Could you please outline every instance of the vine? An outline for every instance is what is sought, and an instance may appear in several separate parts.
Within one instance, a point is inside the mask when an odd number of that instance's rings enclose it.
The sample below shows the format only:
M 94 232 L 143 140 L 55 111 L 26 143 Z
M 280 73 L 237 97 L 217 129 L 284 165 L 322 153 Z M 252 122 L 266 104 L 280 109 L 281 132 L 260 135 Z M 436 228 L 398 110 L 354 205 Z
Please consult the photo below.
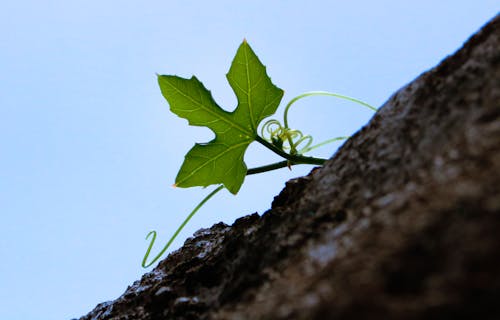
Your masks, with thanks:
M 327 159 L 306 156 L 305 153 L 328 144 L 349 137 L 336 137 L 314 145 L 312 136 L 303 134 L 300 130 L 289 128 L 288 113 L 291 106 L 300 99 L 312 96 L 329 96 L 351 101 L 374 111 L 378 110 L 364 101 L 343 95 L 324 91 L 307 92 L 292 99 L 285 107 L 283 118 L 283 124 L 274 119 L 268 120 L 261 126 L 260 135 L 256 132 L 261 120 L 275 113 L 284 92 L 275 86 L 267 75 L 264 67 L 246 41 L 239 47 L 227 77 L 238 99 L 238 106 L 234 112 L 227 112 L 216 104 L 210 93 L 196 77 L 186 79 L 175 76 L 157 76 L 162 93 L 169 103 L 171 111 L 179 116 L 187 119 L 191 125 L 204 126 L 209 127 L 216 135 L 216 139 L 204 144 L 197 144 L 189 151 L 177 176 L 175 185 L 180 187 L 203 186 L 218 184 L 190 213 L 158 254 L 149 262 L 147 261 L 156 240 L 157 231 L 150 231 L 146 237 L 150 242 L 142 262 L 142 267 L 147 268 L 160 259 L 184 227 L 201 207 L 218 192 L 225 188 L 235 195 L 243 183 L 245 176 L 269 171 L 300 164 L 322 165 Z M 286 160 L 267 165 L 248 169 L 242 159 L 248 145 L 255 140 Z

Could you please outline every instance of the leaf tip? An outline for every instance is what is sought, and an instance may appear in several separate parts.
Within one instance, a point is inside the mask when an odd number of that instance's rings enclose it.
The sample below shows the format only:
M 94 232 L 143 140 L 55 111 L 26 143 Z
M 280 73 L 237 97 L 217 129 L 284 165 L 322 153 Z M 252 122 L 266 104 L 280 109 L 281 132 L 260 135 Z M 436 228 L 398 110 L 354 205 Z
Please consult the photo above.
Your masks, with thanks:
M 177 183 L 175 183 L 171 186 L 174 188 L 177 188 Z

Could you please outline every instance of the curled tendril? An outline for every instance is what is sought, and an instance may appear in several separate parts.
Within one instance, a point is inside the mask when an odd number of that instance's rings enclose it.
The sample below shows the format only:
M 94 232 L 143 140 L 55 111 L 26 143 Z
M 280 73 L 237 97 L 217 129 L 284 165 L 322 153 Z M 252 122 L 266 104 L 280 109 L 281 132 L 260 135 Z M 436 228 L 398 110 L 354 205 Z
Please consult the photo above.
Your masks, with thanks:
M 300 130 L 292 129 L 283 126 L 278 120 L 272 119 L 264 123 L 261 129 L 261 136 L 270 142 L 276 147 L 283 151 L 290 150 L 290 154 L 302 154 L 304 150 L 308 149 L 312 143 L 313 139 L 311 135 L 304 135 Z M 300 145 L 303 145 L 301 149 L 297 150 Z
M 272 119 L 265 122 L 261 129 L 261 137 L 266 140 L 272 143 L 274 146 L 283 151 L 290 150 L 290 155 L 300 155 L 324 145 L 340 140 L 346 139 L 349 137 L 338 137 L 327 140 L 313 146 L 312 147 L 313 138 L 309 135 L 305 135 L 299 130 L 289 128 L 288 123 L 288 112 L 291 106 L 297 101 L 303 98 L 311 96 L 330 96 L 350 101 L 359 104 L 372 110 L 377 112 L 377 109 L 365 102 L 348 96 L 324 91 L 314 91 L 310 92 L 307 92 L 294 98 L 286 105 L 284 113 L 284 126 L 278 120 Z M 301 144 L 303 145 L 299 151 L 298 148 Z

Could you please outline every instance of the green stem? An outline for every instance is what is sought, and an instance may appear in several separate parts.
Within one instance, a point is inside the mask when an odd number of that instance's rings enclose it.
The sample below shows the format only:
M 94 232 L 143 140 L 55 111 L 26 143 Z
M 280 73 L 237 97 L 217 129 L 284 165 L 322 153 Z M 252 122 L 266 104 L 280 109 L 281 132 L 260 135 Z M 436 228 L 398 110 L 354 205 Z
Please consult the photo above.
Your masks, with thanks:
M 150 231 L 146 237 L 146 241 L 152 234 L 153 236 L 150 243 L 146 253 L 142 261 L 142 267 L 147 268 L 153 264 L 162 256 L 185 226 L 198 210 L 212 197 L 218 192 L 223 189 L 224 185 L 220 185 L 202 200 L 193 210 L 187 217 L 184 221 L 178 228 L 174 234 L 167 243 L 164 247 L 151 262 L 147 263 L 146 262 L 156 239 L 157 231 Z
M 277 162 L 272 164 L 248 169 L 246 175 L 250 175 L 274 170 L 279 169 L 293 165 L 294 164 L 289 162 L 291 161 L 280 161 L 282 162 Z
M 324 163 L 327 159 L 311 157 L 306 156 L 296 155 L 289 154 L 277 148 L 273 145 L 261 137 L 260 136 L 256 136 L 255 140 L 263 145 L 275 153 L 288 160 L 294 164 L 304 164 L 323 165 Z

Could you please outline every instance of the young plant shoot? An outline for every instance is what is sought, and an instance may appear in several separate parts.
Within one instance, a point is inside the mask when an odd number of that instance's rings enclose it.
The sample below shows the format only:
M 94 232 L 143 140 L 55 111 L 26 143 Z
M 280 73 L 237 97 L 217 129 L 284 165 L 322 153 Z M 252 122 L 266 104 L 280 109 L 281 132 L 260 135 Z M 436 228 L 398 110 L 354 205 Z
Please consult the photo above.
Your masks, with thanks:
M 289 127 L 287 118 L 290 107 L 297 101 L 308 96 L 325 95 L 349 100 L 376 111 L 374 107 L 362 101 L 342 95 L 323 91 L 308 92 L 294 98 L 285 106 L 283 125 L 277 120 L 269 120 L 262 125 L 259 136 L 258 128 L 262 120 L 274 114 L 279 106 L 284 92 L 272 83 L 263 65 L 245 40 L 238 49 L 226 78 L 237 97 L 238 105 L 234 111 L 228 112 L 221 108 L 214 100 L 211 94 L 195 76 L 187 79 L 172 75 L 158 75 L 158 81 L 162 94 L 168 102 L 171 111 L 180 117 L 187 119 L 190 125 L 209 127 L 215 134 L 215 138 L 207 143 L 195 143 L 194 147 L 188 152 L 175 180 L 175 187 L 185 187 L 219 185 L 199 203 L 183 222 L 160 252 L 149 262 L 147 261 L 156 238 L 156 231 L 149 232 L 146 239 L 152 237 L 141 265 L 146 268 L 157 262 L 191 218 L 211 197 L 224 188 L 236 195 L 244 181 L 245 176 L 300 164 L 322 165 L 327 159 L 306 156 L 305 153 L 324 145 L 348 137 L 338 137 L 313 145 L 312 137 Z M 259 167 L 248 169 L 244 161 L 244 155 L 247 148 L 254 140 L 282 157 L 283 161 Z

